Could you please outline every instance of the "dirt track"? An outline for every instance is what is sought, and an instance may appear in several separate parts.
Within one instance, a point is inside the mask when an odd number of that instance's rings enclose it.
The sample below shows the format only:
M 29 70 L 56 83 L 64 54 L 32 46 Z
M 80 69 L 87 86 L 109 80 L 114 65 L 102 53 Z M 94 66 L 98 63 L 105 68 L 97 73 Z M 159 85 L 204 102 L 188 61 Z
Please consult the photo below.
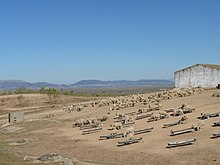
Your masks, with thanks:
M 12 133 L 6 133 L 1 136 L 2 140 L 12 141 L 17 141 L 24 138 L 32 138 L 33 142 L 25 145 L 9 147 L 10 150 L 24 156 L 26 155 L 37 156 L 44 154 L 55 152 L 70 158 L 73 157 L 81 161 L 102 164 L 179 164 L 199 164 L 203 165 L 212 164 L 220 164 L 220 149 L 220 139 L 210 139 L 209 137 L 215 132 L 220 132 L 220 127 L 212 127 L 213 122 L 220 121 L 220 117 L 205 120 L 205 126 L 201 131 L 175 136 L 169 136 L 171 129 L 176 130 L 186 128 L 197 124 L 199 120 L 195 117 L 199 117 L 201 112 L 206 112 L 210 113 L 215 112 L 220 112 L 220 97 L 212 97 L 213 89 L 202 93 L 187 97 L 181 98 L 175 98 L 170 100 L 162 101 L 163 106 L 162 110 L 181 106 L 184 102 L 196 109 L 193 113 L 186 115 L 190 118 L 187 124 L 183 124 L 168 128 L 162 128 L 163 124 L 175 121 L 180 118 L 179 116 L 148 123 L 147 124 L 146 119 L 136 121 L 134 129 L 139 129 L 147 127 L 154 127 L 153 131 L 149 133 L 138 135 L 135 137 L 143 137 L 143 142 L 122 147 L 117 147 L 117 142 L 124 139 L 98 140 L 100 135 L 109 134 L 109 124 L 113 122 L 113 118 L 119 111 L 114 111 L 108 116 L 109 118 L 104 124 L 102 132 L 86 135 L 81 135 L 82 132 L 77 128 L 72 128 L 73 121 L 79 118 L 84 118 L 88 116 L 100 116 L 108 113 L 109 106 L 98 108 L 88 108 L 80 112 L 73 112 L 69 113 L 65 112 L 59 107 L 55 108 L 56 109 L 49 108 L 44 111 L 29 114 L 24 118 L 28 119 L 24 123 L 14 124 L 8 127 L 20 127 L 22 130 Z M 167 149 L 167 142 L 181 140 L 191 138 L 197 138 L 197 143 L 193 145 Z M 135 107 L 122 109 L 120 112 L 127 112 L 136 111 L 143 105 L 137 104 Z M 54 114 L 54 116 L 48 118 L 48 114 Z

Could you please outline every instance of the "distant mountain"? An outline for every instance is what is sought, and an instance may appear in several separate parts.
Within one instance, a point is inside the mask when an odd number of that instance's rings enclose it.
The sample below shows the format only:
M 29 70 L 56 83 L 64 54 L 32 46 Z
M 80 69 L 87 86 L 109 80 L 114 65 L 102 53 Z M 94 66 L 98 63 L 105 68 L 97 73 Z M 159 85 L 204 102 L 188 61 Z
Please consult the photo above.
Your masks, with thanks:
M 11 89 L 16 89 L 21 87 L 25 88 L 29 88 L 31 85 L 32 84 L 24 81 L 18 80 L 0 80 L 0 89 L 4 89 L 2 90 L 8 89 L 6 90 Z
M 148 85 L 173 85 L 174 83 L 173 81 L 160 79 L 152 79 L 148 80 L 140 80 L 136 81 L 124 80 L 108 81 L 94 80 L 83 80 L 78 82 L 74 84 L 72 84 L 73 87 L 77 86 L 78 87 L 98 87 L 106 87 L 113 86 L 111 87 L 118 86 L 131 86 Z
M 154 80 L 141 80 L 135 81 L 123 80 L 111 81 L 91 80 L 82 80 L 76 83 L 68 85 L 60 84 L 53 84 L 45 82 L 41 82 L 31 83 L 25 81 L 17 80 L 0 80 L 0 90 L 14 90 L 20 88 L 40 89 L 42 87 L 51 88 L 49 87 L 58 88 L 68 89 L 73 88 L 82 88 L 101 87 L 118 87 L 131 86 L 150 85 L 173 85 L 174 83 L 173 81 L 167 80 L 162 80 L 156 79 Z
M 47 87 L 50 88 L 50 87 L 53 88 L 68 88 L 68 85 L 60 84 L 53 84 L 45 82 L 35 82 L 37 83 L 32 83 L 32 87 L 35 88 Z
M 71 84 L 71 86 L 83 86 L 92 85 L 103 84 L 104 82 L 105 81 L 97 80 L 82 80 L 74 84 Z
M 30 83 L 25 81 L 19 80 L 0 80 L 0 90 L 14 90 L 20 88 L 25 88 L 36 89 L 40 89 L 42 87 L 46 87 L 51 88 L 49 87 L 58 88 L 65 88 L 68 86 L 64 85 L 52 84 L 44 82 L 42 82 Z

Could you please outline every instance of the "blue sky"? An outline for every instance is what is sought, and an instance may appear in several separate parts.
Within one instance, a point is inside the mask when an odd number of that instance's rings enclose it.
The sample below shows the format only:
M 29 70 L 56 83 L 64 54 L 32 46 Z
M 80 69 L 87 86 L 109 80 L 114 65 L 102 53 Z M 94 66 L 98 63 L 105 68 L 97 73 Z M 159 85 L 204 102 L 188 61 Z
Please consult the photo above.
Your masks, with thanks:
M 194 64 L 201 63 L 220 64 L 220 0 L 152 0 L 0 0 L 0 80 L 13 79 L 18 79 L 33 82 L 44 81 L 54 83 L 73 83 L 83 79 L 117 80 L 162 79 L 169 79 L 173 77 L 173 72 L 180 69 Z

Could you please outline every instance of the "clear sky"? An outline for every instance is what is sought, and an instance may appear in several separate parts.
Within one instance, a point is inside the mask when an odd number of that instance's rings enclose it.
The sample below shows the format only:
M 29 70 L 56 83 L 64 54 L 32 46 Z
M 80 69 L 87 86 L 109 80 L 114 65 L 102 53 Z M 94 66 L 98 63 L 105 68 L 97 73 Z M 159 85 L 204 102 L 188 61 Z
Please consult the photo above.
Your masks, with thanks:
M 199 63 L 220 64 L 220 0 L 107 0 L 0 0 L 0 80 L 13 79 L 17 79 L 32 82 L 44 81 L 52 83 L 73 83 L 83 79 L 116 80 L 163 79 L 169 79 L 173 77 L 173 72 L 182 68 Z

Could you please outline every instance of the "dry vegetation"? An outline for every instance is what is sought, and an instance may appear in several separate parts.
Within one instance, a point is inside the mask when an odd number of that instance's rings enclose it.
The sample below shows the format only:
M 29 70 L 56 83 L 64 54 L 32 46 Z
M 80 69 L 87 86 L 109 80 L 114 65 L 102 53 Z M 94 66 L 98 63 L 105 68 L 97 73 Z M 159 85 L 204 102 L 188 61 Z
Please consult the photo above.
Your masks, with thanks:
M 30 111 L 31 109 L 36 110 L 36 109 L 49 108 L 54 105 L 57 106 L 61 106 L 61 107 L 69 104 L 75 102 L 75 103 L 80 102 L 92 100 L 96 99 L 98 98 L 92 97 L 83 97 L 60 95 L 58 97 L 56 103 L 50 103 L 50 101 L 47 95 L 48 94 L 22 94 L 23 98 L 22 102 L 23 106 L 21 107 L 19 102 L 17 98 L 20 94 L 15 94 L 13 95 L 4 95 L 0 96 L 0 114 L 5 114 L 11 111 L 21 110 L 25 110 Z
M 173 98 L 161 101 L 162 107 L 158 112 L 162 112 L 167 109 L 178 107 L 185 103 L 195 108 L 194 112 L 187 115 L 189 119 L 186 124 L 177 125 L 171 128 L 162 128 L 163 124 L 172 122 L 180 118 L 179 116 L 171 117 L 153 122 L 148 123 L 146 119 L 137 120 L 133 129 L 139 129 L 147 127 L 154 127 L 152 132 L 135 136 L 139 137 L 143 137 L 143 142 L 122 147 L 117 147 L 117 142 L 124 139 L 98 140 L 100 135 L 109 134 L 110 132 L 108 129 L 117 113 L 137 112 L 144 104 L 140 102 L 136 103 L 134 107 L 128 107 L 118 110 L 114 110 L 107 114 L 113 105 L 97 106 L 91 106 L 85 107 L 81 112 L 73 111 L 69 113 L 64 111 L 63 107 L 71 104 L 94 100 L 98 98 L 90 97 L 60 96 L 54 108 L 49 102 L 47 95 L 37 94 L 24 94 L 24 107 L 19 107 L 16 95 L 0 96 L 0 100 L 5 99 L 6 101 L 1 105 L 0 110 L 0 164 L 19 164 L 30 164 L 31 161 L 22 161 L 25 156 L 39 157 L 45 154 L 52 153 L 57 153 L 68 158 L 76 158 L 75 163 L 82 164 L 141 164 L 184 164 L 199 164 L 203 165 L 212 164 L 220 164 L 219 152 L 220 139 L 209 139 L 213 132 L 220 132 L 219 127 L 212 127 L 213 122 L 220 121 L 219 117 L 205 120 L 205 124 L 201 131 L 180 135 L 175 137 L 169 136 L 171 129 L 176 130 L 189 127 L 198 123 L 197 117 L 202 113 L 209 113 L 220 112 L 220 102 L 219 97 L 211 97 L 215 90 L 206 90 L 200 93 L 186 97 Z M 72 128 L 73 123 L 78 119 L 94 116 L 102 116 L 107 115 L 109 119 L 103 123 L 103 129 L 99 132 L 87 135 L 82 135 L 82 131 L 77 128 Z M 25 111 L 25 122 L 7 125 L 7 111 Z M 191 138 L 197 138 L 197 143 L 193 145 L 167 149 L 167 142 Z M 31 142 L 19 145 L 11 145 L 22 139 L 31 139 Z M 147 93 L 144 97 L 150 96 Z

